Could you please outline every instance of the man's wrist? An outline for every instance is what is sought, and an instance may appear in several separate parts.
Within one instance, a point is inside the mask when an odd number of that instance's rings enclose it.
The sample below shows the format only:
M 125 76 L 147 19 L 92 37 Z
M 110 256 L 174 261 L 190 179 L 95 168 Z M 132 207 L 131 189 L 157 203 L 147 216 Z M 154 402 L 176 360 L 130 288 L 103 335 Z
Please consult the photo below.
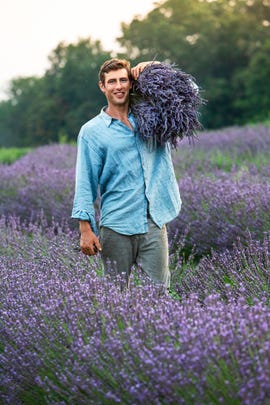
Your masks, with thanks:
M 91 227 L 90 222 L 86 220 L 80 220 L 79 223 L 79 227 L 81 235 L 83 233 L 87 233 L 91 232 L 92 233 L 93 231 Z

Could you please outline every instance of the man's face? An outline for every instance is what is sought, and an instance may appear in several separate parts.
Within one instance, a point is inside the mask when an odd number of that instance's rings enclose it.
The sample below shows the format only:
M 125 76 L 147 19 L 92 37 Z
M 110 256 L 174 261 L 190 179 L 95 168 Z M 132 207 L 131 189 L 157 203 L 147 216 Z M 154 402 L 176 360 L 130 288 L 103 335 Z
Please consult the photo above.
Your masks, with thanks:
M 115 70 L 105 73 L 105 80 L 104 84 L 100 81 L 99 84 L 100 88 L 106 97 L 109 105 L 111 104 L 115 106 L 119 106 L 124 105 L 129 102 L 129 91 L 131 87 L 131 83 L 128 77 L 128 72 L 124 69 Z

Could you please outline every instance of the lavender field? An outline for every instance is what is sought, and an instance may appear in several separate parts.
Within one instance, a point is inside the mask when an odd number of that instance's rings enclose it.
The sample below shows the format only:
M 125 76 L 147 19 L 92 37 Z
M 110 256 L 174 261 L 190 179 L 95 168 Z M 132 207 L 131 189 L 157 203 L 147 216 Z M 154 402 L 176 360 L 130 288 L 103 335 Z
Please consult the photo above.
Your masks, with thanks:
M 200 134 L 193 145 L 182 141 L 173 154 L 183 205 L 180 216 L 168 225 L 172 279 L 171 293 L 166 296 L 159 287 L 153 285 L 138 271 L 134 271 L 129 291 L 121 292 L 121 278 L 117 282 L 101 277 L 100 257 L 90 258 L 80 254 L 78 247 L 79 239 L 77 223 L 70 219 L 74 185 L 75 145 L 52 145 L 41 147 L 29 153 L 10 165 L 1 165 L 0 220 L 1 281 L 0 288 L 0 404 L 94 404 L 147 404 L 151 405 L 172 404 L 205 405 L 218 404 L 270 404 L 270 214 L 270 127 L 250 126 Z

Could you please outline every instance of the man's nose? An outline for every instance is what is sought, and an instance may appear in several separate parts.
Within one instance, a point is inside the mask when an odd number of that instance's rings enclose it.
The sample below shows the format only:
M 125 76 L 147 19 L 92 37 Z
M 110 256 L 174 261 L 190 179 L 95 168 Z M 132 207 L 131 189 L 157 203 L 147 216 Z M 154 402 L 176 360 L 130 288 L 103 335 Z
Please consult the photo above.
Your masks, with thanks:
M 122 83 L 120 79 L 118 81 L 117 79 L 116 86 L 118 87 L 122 87 Z

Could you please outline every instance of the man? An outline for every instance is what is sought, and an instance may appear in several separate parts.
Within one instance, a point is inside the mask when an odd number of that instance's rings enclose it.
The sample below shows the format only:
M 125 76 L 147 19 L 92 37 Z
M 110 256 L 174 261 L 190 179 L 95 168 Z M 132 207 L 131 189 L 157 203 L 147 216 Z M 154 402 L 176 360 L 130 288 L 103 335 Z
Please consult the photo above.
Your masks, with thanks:
M 112 59 L 107 61 L 101 66 L 99 74 L 99 86 L 106 98 L 107 104 L 98 115 L 82 126 L 78 138 L 75 193 L 72 217 L 79 219 L 80 233 L 80 248 L 85 255 L 94 255 L 100 252 L 104 268 L 104 273 L 108 275 L 115 264 L 118 274 L 126 273 L 127 286 L 133 264 L 139 265 L 154 283 L 162 284 L 168 290 L 170 283 L 170 275 L 168 261 L 168 245 L 166 224 L 178 215 L 181 207 L 181 201 L 172 163 L 169 145 L 151 149 L 141 140 L 136 127 L 136 121 L 130 110 L 130 92 L 132 85 L 132 78 L 136 80 L 142 71 L 150 62 L 143 62 L 132 68 L 127 60 Z M 100 217 L 99 230 L 96 223 L 94 204 L 100 189 Z

